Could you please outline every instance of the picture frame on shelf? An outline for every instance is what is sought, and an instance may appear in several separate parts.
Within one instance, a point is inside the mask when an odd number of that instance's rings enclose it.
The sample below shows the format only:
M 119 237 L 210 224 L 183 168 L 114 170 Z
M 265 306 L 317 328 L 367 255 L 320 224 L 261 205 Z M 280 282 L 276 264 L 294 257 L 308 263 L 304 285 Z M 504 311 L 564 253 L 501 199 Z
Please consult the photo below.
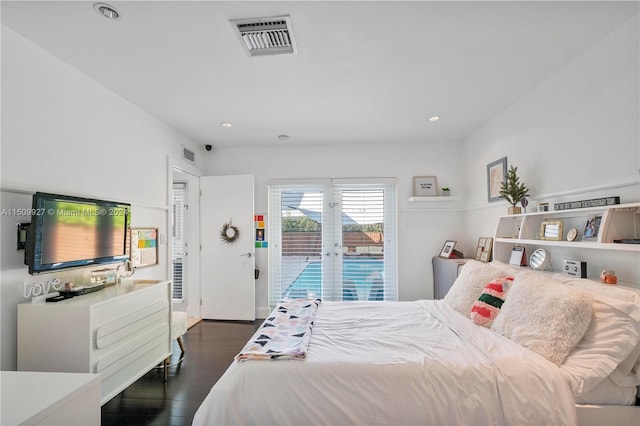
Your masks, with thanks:
M 444 245 L 439 256 L 440 257 L 446 258 L 450 258 L 454 250 L 454 247 L 457 241 L 449 240 L 447 240 Z
M 601 215 L 592 216 L 588 217 L 583 234 L 583 239 L 588 240 L 593 240 L 597 239 L 597 238 L 602 217 Z
M 413 179 L 413 196 L 437 196 L 437 180 L 435 176 L 414 176 Z
M 555 241 L 559 241 L 563 239 L 563 221 L 555 220 L 545 220 L 541 222 L 540 238 L 543 240 Z
M 476 260 L 480 260 L 482 255 L 483 249 L 482 247 L 478 246 L 476 252 L 474 259 Z
M 526 266 L 527 264 L 526 255 L 526 251 L 525 247 L 521 246 L 513 246 L 509 262 L 510 265 L 519 266 Z
M 487 180 L 488 202 L 500 201 L 503 197 L 499 194 L 503 183 L 506 183 L 507 169 L 507 157 L 503 157 L 487 165 Z

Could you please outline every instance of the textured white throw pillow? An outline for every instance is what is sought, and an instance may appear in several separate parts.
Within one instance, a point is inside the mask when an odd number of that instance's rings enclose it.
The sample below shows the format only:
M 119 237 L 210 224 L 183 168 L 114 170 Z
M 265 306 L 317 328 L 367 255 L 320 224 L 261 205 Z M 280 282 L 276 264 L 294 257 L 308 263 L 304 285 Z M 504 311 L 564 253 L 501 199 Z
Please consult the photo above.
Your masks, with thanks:
M 559 366 L 586 332 L 592 317 L 592 297 L 586 292 L 580 289 L 564 285 L 547 277 L 541 273 L 527 272 L 516 276 L 508 297 L 502 307 L 501 312 L 492 325 L 491 329 L 544 357 Z
M 505 277 L 507 276 L 505 272 L 491 264 L 474 260 L 470 260 L 461 267 L 459 275 L 452 286 L 443 299 L 448 305 L 466 317 L 468 317 L 474 303 L 480 296 L 486 284 L 497 278 Z
M 553 278 L 566 284 L 588 291 L 594 299 L 592 320 L 584 336 L 565 360 L 560 368 L 568 375 L 575 397 L 589 392 L 606 378 L 619 386 L 632 387 L 640 384 L 640 296 L 634 291 L 585 279 L 578 279 L 561 274 L 554 274 Z

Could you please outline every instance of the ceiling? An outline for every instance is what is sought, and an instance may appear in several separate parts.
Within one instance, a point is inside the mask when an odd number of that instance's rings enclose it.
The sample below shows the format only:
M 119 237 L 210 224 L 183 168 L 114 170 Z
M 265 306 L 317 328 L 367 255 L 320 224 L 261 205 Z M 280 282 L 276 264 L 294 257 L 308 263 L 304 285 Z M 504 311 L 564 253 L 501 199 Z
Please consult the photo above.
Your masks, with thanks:
M 123 15 L 119 21 L 110 21 L 96 14 L 91 1 L 2 1 L 1 22 L 52 54 L 199 143 L 216 147 L 284 144 L 424 142 L 463 139 L 638 12 L 638 2 L 558 2 L 488 2 L 310 1 L 258 2 L 236 1 L 107 1 Z M 298 51 L 292 55 L 248 57 L 228 20 L 232 19 L 275 16 L 290 15 Z M 442 117 L 437 123 L 427 120 L 432 114 Z M 232 128 L 221 127 L 221 122 L 232 122 Z M 277 138 L 282 134 L 290 136 L 286 142 Z

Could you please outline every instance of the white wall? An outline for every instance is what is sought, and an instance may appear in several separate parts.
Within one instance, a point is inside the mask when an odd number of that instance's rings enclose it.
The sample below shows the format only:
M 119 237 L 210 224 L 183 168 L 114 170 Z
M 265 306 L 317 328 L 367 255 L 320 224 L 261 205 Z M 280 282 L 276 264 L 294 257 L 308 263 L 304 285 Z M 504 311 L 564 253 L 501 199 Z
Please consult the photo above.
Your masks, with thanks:
M 530 188 L 532 202 L 530 208 L 535 208 L 536 201 L 560 202 L 619 195 L 623 203 L 640 200 L 639 174 L 640 168 L 639 19 L 635 16 L 566 66 L 561 69 L 485 125 L 464 142 L 465 161 L 466 165 L 467 209 L 465 216 L 465 239 L 468 250 L 475 246 L 480 235 L 493 235 L 497 216 L 506 214 L 508 203 L 504 201 L 487 203 L 486 165 L 504 156 L 508 157 L 508 164 L 517 166 L 521 180 Z
M 1 208 L 30 208 L 30 191 L 42 191 L 128 202 L 132 203 L 132 226 L 157 226 L 163 235 L 167 235 L 167 156 L 180 157 L 182 144 L 196 151 L 198 146 L 166 125 L 44 51 L 3 25 L 2 30 L 2 85 Z M 50 279 L 53 274 L 62 280 L 83 281 L 88 279 L 88 269 L 31 277 L 23 263 L 23 253 L 16 250 L 16 222 L 29 222 L 29 218 L 2 215 L 0 223 L 2 236 L 0 257 L 1 323 L 0 367 L 3 371 L 16 369 L 16 305 L 24 300 L 23 285 Z M 166 244 L 160 247 L 160 266 L 138 270 L 136 276 L 166 279 Z M 49 324 L 53 333 L 66 325 Z
M 212 151 L 207 158 L 208 174 L 254 174 L 256 178 L 256 214 L 267 213 L 267 180 L 281 178 L 397 176 L 399 183 L 399 295 L 401 300 L 433 297 L 430 256 L 438 253 L 445 238 L 458 240 L 457 248 L 472 257 L 480 236 L 493 236 L 497 217 L 506 213 L 508 205 L 505 201 L 491 203 L 487 202 L 486 165 L 506 155 L 509 164 L 518 165 L 521 178 L 530 188 L 533 209 L 537 201 L 554 202 L 617 195 L 625 202 L 640 201 L 638 173 L 640 166 L 638 63 L 638 18 L 635 17 L 549 78 L 462 143 L 435 143 L 428 141 L 419 145 L 405 145 L 397 141 L 381 146 L 297 147 L 294 134 L 286 145 L 259 149 L 226 148 Z M 460 213 L 457 204 L 430 204 L 426 206 L 408 202 L 412 175 L 438 175 L 439 183 L 451 186 L 454 194 L 464 197 L 464 213 Z M 267 299 L 266 254 L 258 251 L 257 260 L 262 272 L 256 294 L 258 308 L 265 308 Z
M 422 144 L 404 144 L 393 141 L 383 145 L 338 145 L 296 146 L 295 135 L 285 144 L 262 148 L 228 148 L 214 149 L 207 157 L 207 174 L 214 175 L 237 174 L 253 174 L 255 178 L 255 214 L 266 214 L 268 206 L 267 193 L 268 181 L 274 179 L 394 177 L 398 178 L 399 238 L 399 297 L 402 301 L 433 297 L 431 257 L 438 254 L 446 239 L 462 239 L 463 233 L 460 225 L 462 218 L 461 202 L 437 203 L 409 203 L 413 176 L 432 175 L 437 177 L 439 186 L 449 186 L 454 196 L 463 196 L 464 169 L 461 159 L 460 142 L 426 142 Z M 267 286 L 267 249 L 256 249 L 256 262 L 262 272 L 257 282 L 256 303 L 260 314 L 268 307 Z

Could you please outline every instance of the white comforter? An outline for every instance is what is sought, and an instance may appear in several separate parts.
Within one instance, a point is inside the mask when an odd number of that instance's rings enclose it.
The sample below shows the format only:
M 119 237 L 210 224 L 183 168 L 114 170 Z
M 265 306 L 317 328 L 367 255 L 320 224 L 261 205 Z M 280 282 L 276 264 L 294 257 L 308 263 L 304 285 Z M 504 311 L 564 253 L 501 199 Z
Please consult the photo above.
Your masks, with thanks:
M 318 310 L 306 360 L 290 360 L 234 362 L 212 389 L 194 417 L 193 425 L 351 425 L 569 425 L 576 424 L 574 400 L 569 386 L 557 367 L 542 357 L 487 329 L 476 325 L 439 301 L 323 303 Z

